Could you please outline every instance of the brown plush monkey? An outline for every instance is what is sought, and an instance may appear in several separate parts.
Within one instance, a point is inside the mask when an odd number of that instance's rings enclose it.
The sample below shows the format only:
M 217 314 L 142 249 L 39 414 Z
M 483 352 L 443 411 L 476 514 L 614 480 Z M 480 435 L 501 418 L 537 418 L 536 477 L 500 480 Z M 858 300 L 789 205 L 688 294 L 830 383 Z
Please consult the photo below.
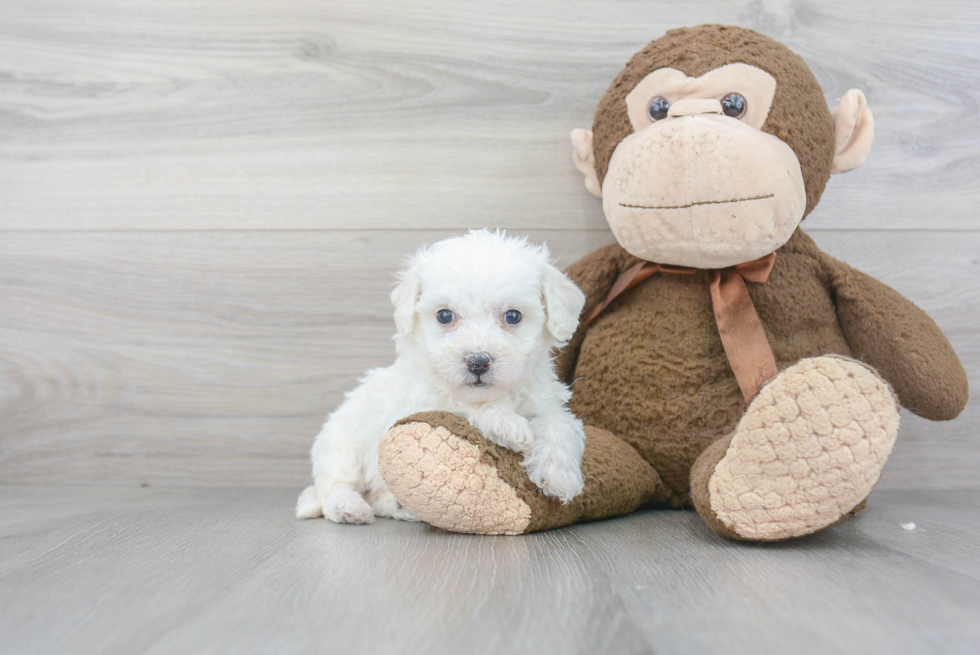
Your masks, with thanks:
M 602 197 L 604 212 L 619 244 L 596 251 L 570 267 L 568 274 L 588 295 L 579 330 L 557 360 L 573 389 L 571 408 L 590 427 L 584 459 L 585 491 L 566 506 L 544 497 L 522 472 L 519 455 L 495 446 L 461 420 L 446 414 L 415 415 L 395 426 L 382 442 L 380 460 L 385 481 L 401 503 L 432 525 L 463 532 L 516 534 L 625 513 L 648 504 L 694 507 L 714 530 L 731 538 L 761 541 L 781 540 L 813 533 L 858 512 L 876 482 L 897 435 L 899 403 L 922 417 L 946 421 L 964 408 L 968 393 L 966 373 L 942 332 L 924 312 L 888 287 L 821 252 L 797 226 L 819 201 L 829 176 L 861 166 L 870 149 L 874 122 L 860 91 L 850 90 L 831 111 L 815 78 L 803 60 L 783 45 L 747 29 L 709 25 L 671 31 L 633 56 L 599 103 L 592 132 L 573 131 L 574 159 L 591 192 Z

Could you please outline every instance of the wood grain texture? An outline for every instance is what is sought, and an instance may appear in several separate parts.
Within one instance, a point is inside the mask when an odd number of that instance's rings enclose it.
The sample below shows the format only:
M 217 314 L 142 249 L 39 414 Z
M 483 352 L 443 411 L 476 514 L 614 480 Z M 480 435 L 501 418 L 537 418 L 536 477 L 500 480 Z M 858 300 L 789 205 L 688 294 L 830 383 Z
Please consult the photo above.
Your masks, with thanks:
M 77 480 L 195 484 L 302 484 L 308 477 L 307 451 L 324 417 L 368 368 L 392 363 L 394 356 L 389 289 L 404 258 L 424 242 L 450 233 L 382 231 L 352 232 L 178 232 L 10 233 L 0 243 L 0 413 L 0 478 L 19 481 Z M 546 237 L 565 263 L 609 240 L 605 232 L 557 232 Z
M 298 522 L 289 515 L 293 490 L 64 488 L 0 486 L 0 642 L 9 653 L 202 653 L 535 653 L 801 653 L 975 653 L 980 647 L 980 564 L 975 556 L 980 543 L 980 506 L 973 492 L 877 492 L 861 516 L 818 535 L 789 543 L 761 546 L 725 541 L 710 531 L 693 512 L 647 511 L 624 518 L 520 537 L 485 537 L 449 534 L 424 525 L 382 520 L 371 526 L 340 526 L 321 520 Z M 900 527 L 915 521 L 915 531 Z
M 779 38 L 807 59 L 832 104 L 852 86 L 865 90 L 876 117 L 876 149 L 865 168 L 835 180 L 810 222 L 820 228 L 973 229 L 980 198 L 980 120 L 980 4 L 972 0 L 921 2 L 712 1 L 664 0 L 652 8 L 643 2 L 517 2 L 358 0 L 219 0 L 205 4 L 183 0 L 94 0 L 82 4 L 61 0 L 0 0 L 0 230 L 169 229 L 454 229 L 487 225 L 525 229 L 604 229 L 599 203 L 586 193 L 570 159 L 569 130 L 590 125 L 594 108 L 611 79 L 632 53 L 669 28 L 706 22 L 741 24 Z
M 893 285 L 929 310 L 952 338 L 976 387 L 980 378 L 978 234 L 974 213 L 980 202 L 980 5 L 970 0 L 915 3 L 672 0 L 656 3 L 522 2 L 299 0 L 219 0 L 202 4 L 185 0 L 0 0 L 0 443 L 0 480 L 47 483 L 58 481 L 211 485 L 301 485 L 307 478 L 306 452 L 320 422 L 365 369 L 391 362 L 389 285 L 399 262 L 419 244 L 476 226 L 513 227 L 550 242 L 565 264 L 611 240 L 598 201 L 586 193 L 569 157 L 568 131 L 589 124 L 598 98 L 632 52 L 670 27 L 707 22 L 740 23 L 781 39 L 807 59 L 832 103 L 851 86 L 865 89 L 876 115 L 877 147 L 865 168 L 834 180 L 806 227 L 828 251 Z M 978 488 L 980 411 L 975 401 L 955 423 L 935 424 L 908 417 L 881 488 Z
M 390 231 L 235 232 L 219 231 L 53 233 L 8 233 L 0 244 L 0 413 L 0 480 L 26 482 L 74 481 L 164 484 L 302 486 L 309 476 L 306 454 L 322 420 L 366 369 L 392 362 L 392 323 L 387 291 L 404 255 L 422 243 L 450 233 Z M 974 388 L 980 387 L 980 346 L 975 337 L 980 315 L 980 232 L 818 231 L 814 238 L 829 252 L 889 283 L 930 312 L 945 330 L 969 370 Z M 882 488 L 976 488 L 980 449 L 976 436 L 980 413 L 975 400 L 957 421 L 941 424 L 906 416 L 896 451 L 885 471 Z M 564 265 L 611 240 L 608 232 L 558 231 L 530 234 L 549 243 Z

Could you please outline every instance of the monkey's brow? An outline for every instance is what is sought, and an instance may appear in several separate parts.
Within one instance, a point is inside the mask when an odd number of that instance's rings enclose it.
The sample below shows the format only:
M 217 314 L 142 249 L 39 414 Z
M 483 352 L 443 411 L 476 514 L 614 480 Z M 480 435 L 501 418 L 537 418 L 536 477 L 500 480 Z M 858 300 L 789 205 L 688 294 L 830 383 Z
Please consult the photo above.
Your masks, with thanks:
M 694 206 L 716 204 L 727 204 L 755 200 L 774 198 L 774 192 L 770 194 L 729 200 L 709 201 L 700 201 L 682 205 L 666 206 L 648 206 L 620 203 L 621 206 L 629 208 L 654 209 L 676 209 L 689 208 Z

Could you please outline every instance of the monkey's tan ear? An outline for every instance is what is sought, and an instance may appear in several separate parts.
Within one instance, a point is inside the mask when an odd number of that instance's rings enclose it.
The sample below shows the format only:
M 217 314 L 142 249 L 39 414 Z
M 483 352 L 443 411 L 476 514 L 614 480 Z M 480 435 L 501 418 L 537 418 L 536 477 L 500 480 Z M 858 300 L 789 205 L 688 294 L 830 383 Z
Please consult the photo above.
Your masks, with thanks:
M 595 196 L 601 197 L 602 193 L 595 168 L 595 161 L 593 149 L 593 132 L 577 128 L 570 133 L 573 147 L 573 158 L 577 169 L 585 175 L 585 187 Z
M 863 165 L 870 151 L 874 135 L 874 119 L 867 105 L 865 96 L 860 90 L 850 89 L 841 99 L 838 105 L 831 112 L 835 125 L 835 152 L 830 173 L 836 174 L 855 169 Z

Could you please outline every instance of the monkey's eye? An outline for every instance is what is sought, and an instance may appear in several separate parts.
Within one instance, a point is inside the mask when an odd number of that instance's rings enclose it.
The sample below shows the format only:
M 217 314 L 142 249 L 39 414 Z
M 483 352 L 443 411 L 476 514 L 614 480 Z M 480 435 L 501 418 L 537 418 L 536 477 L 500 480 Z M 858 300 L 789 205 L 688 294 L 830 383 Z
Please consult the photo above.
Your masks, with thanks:
M 740 118 L 745 114 L 747 106 L 746 98 L 738 93 L 730 93 L 721 99 L 722 110 L 725 115 L 736 119 Z
M 661 120 L 667 117 L 670 104 L 668 100 L 660 95 L 651 99 L 648 104 L 648 114 L 653 121 Z
M 449 324 L 453 322 L 455 318 L 455 315 L 453 311 L 448 309 L 442 309 L 437 312 L 437 320 L 442 324 Z
M 513 310 L 508 310 L 504 315 L 504 319 L 506 323 L 513 325 L 517 324 L 521 321 L 522 317 L 521 311 Z

